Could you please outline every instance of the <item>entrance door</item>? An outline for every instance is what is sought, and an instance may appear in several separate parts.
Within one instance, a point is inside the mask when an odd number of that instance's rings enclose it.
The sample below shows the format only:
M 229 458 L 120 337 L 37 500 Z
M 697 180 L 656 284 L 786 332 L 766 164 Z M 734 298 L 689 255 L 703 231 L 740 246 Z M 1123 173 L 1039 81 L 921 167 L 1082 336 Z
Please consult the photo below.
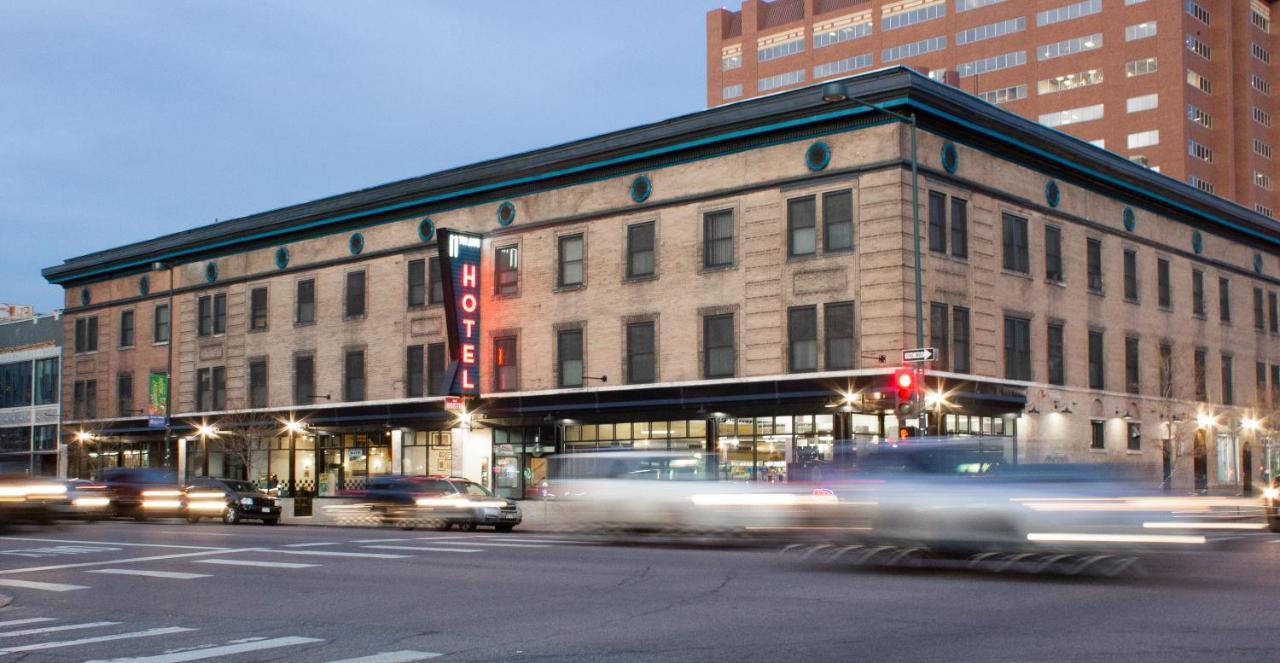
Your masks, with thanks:
M 1202 492 L 1207 491 L 1207 450 L 1205 440 L 1205 432 L 1202 428 L 1195 432 L 1193 447 L 1193 461 L 1194 489 L 1198 492 Z

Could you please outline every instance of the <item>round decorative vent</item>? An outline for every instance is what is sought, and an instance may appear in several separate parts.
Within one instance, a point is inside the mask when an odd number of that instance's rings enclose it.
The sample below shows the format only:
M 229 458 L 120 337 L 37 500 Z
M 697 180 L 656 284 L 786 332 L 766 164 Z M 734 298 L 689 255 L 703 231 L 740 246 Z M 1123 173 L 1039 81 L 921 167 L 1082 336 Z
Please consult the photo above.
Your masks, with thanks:
M 950 142 L 945 142 L 941 149 L 941 156 L 942 164 L 947 173 L 954 174 L 958 168 L 958 152 L 954 144 Z
M 352 235 L 349 239 L 349 248 L 352 255 L 357 255 L 361 254 L 365 247 L 365 241 L 363 235 L 357 232 Z
M 276 265 L 279 269 L 283 269 L 288 266 L 290 259 L 290 253 L 288 248 L 283 246 L 277 248 L 274 256 Z
M 816 142 L 809 146 L 805 153 L 805 162 L 808 169 L 814 172 L 822 171 L 829 165 L 831 157 L 831 151 L 829 146 L 823 142 Z
M 434 238 L 435 232 L 435 223 L 429 218 L 424 218 L 418 225 L 418 234 L 422 242 L 429 242 Z
M 511 225 L 516 220 L 516 210 L 513 204 L 509 201 L 505 201 L 499 205 L 497 212 L 497 219 L 500 225 L 504 227 Z
M 1136 227 L 1136 216 L 1132 208 L 1126 207 L 1123 212 L 1123 224 L 1126 231 L 1133 232 Z
M 630 187 L 630 195 L 633 201 L 637 203 L 643 203 L 649 198 L 652 192 L 652 184 L 648 176 L 641 175 L 632 180 Z
M 1048 180 L 1045 185 L 1045 198 L 1050 207 L 1056 208 L 1060 202 L 1060 189 L 1058 184 L 1053 180 Z
M 211 261 L 206 264 L 205 270 L 205 278 L 208 283 L 213 283 L 217 281 L 219 273 L 218 267 L 216 262 Z

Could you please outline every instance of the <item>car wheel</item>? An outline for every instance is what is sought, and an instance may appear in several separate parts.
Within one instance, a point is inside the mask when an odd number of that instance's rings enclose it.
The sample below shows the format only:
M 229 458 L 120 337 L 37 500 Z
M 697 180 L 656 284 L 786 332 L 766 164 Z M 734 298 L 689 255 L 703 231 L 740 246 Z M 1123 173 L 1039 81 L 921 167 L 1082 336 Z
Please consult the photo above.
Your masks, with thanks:
M 224 523 L 232 525 L 237 524 L 240 519 L 239 515 L 235 508 L 229 506 L 224 512 L 223 517 Z
M 440 523 L 436 528 L 437 530 L 442 531 L 447 531 L 451 529 L 453 524 L 447 520 Z
M 197 524 L 201 520 L 201 516 L 188 516 L 187 519 L 188 523 L 193 524 Z
M 462 525 L 462 528 L 466 531 L 475 531 L 478 529 L 478 525 L 475 521 L 471 521 Z
M 495 526 L 495 531 L 497 532 L 508 533 L 512 531 L 515 526 L 510 524 L 504 524 Z

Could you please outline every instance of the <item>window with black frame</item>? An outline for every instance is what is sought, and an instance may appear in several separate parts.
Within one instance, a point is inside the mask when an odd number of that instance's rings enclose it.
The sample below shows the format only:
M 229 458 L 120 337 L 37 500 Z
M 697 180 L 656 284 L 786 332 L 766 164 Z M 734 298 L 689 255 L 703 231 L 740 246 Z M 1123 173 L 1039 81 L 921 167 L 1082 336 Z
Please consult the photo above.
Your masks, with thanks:
M 426 259 L 415 259 L 407 261 L 406 274 L 406 291 L 407 297 L 406 306 L 410 308 L 425 306 L 427 290 L 426 283 Z
M 576 234 L 558 237 L 558 275 L 557 286 L 562 287 L 577 287 L 584 284 L 585 274 L 585 255 L 584 238 L 582 234 Z
M 854 321 L 854 302 L 839 302 L 825 305 L 824 310 L 825 370 L 848 370 L 856 367 L 856 345 Z
M 344 390 L 343 395 L 345 401 L 364 401 L 366 396 L 365 375 L 365 354 L 363 349 L 346 350 L 344 362 Z
M 129 417 L 135 415 L 133 392 L 133 381 L 132 374 L 128 373 L 122 373 L 117 376 L 117 416 L 122 417 Z
M 852 192 L 847 190 L 824 193 L 822 198 L 823 214 L 823 237 L 824 251 L 829 252 L 853 250 L 854 246 L 854 232 Z
M 1089 386 L 1093 389 L 1106 389 L 1105 357 L 1104 352 L 1104 334 L 1102 330 L 1091 329 L 1088 333 L 1088 354 Z
M 653 383 L 656 378 L 656 370 L 655 325 L 653 321 L 632 322 L 626 326 L 627 360 L 627 383 L 632 384 Z
M 583 355 L 583 333 L 581 329 L 564 329 L 557 332 L 557 386 L 564 388 L 582 387 L 583 383 L 584 368 Z
M 295 323 L 299 325 L 311 324 L 315 322 L 315 279 L 305 279 L 297 282 L 296 286 L 295 309 Z
M 1089 237 L 1086 241 L 1087 283 L 1087 289 L 1092 293 L 1101 294 L 1104 287 L 1102 257 L 1102 247 L 1101 240 Z
M 1014 316 L 1005 316 L 1004 321 L 1004 342 L 1005 378 L 1019 380 L 1031 380 L 1030 320 Z
M 948 305 L 944 303 L 931 302 L 928 321 L 930 326 L 930 346 L 936 349 L 937 355 L 932 367 L 941 370 L 949 370 L 949 364 L 948 360 L 950 352 L 949 343 L 949 328 Z
M 788 309 L 788 317 L 789 369 L 791 373 L 816 371 L 818 365 L 817 306 L 805 306 Z
M 444 343 L 436 343 L 427 345 L 427 377 L 426 390 L 429 395 L 442 395 L 445 388 L 443 384 L 447 368 L 446 347 Z
M 424 346 L 420 344 L 408 346 L 406 350 L 405 387 L 405 396 L 409 398 L 423 397 L 424 393 Z
M 1139 339 L 1135 337 L 1126 337 L 1125 342 L 1126 391 L 1129 393 L 1139 394 L 1141 383 Z
M 517 245 L 495 248 L 495 294 L 502 296 L 514 296 L 519 294 L 519 250 Z
M 364 270 L 347 272 L 345 279 L 345 295 L 344 318 L 348 320 L 365 318 L 366 304 L 366 274 Z
M 518 363 L 517 336 L 502 336 L 494 339 L 494 391 L 514 391 L 519 388 L 518 375 Z
M 1055 385 L 1065 385 L 1064 337 L 1064 325 L 1060 322 L 1050 322 L 1047 327 L 1047 383 Z
M 627 278 L 644 278 L 653 276 L 656 272 L 656 263 L 655 238 L 656 224 L 652 221 L 627 226 Z
M 726 267 L 734 265 L 734 222 L 732 210 L 721 210 L 704 214 L 703 232 L 704 242 L 703 257 L 703 263 L 706 268 Z
M 134 311 L 130 309 L 121 312 L 120 321 L 119 346 L 122 348 L 128 348 L 134 346 Z
M 937 191 L 928 191 L 928 251 L 945 254 L 947 250 L 947 230 L 946 215 L 947 209 L 946 202 L 947 198 L 945 194 Z
M 1002 220 L 1003 268 L 1008 271 L 1025 274 L 1029 273 L 1028 236 L 1028 220 L 1008 213 L 1003 213 Z
M 811 255 L 816 254 L 817 246 L 816 211 L 816 198 L 812 196 L 789 200 L 787 204 L 788 228 L 788 256 L 795 257 Z
M 1045 277 L 1048 281 L 1059 283 L 1064 282 L 1064 272 L 1061 245 L 1061 231 L 1058 227 L 1046 225 L 1044 230 L 1045 246 Z
M 168 343 L 170 335 L 170 310 L 168 304 L 159 304 L 154 307 L 153 328 L 153 343 Z
M 703 370 L 705 378 L 717 378 L 734 377 L 736 370 L 736 362 L 734 320 L 733 314 L 705 315 L 703 322 L 704 363 Z
M 249 406 L 253 408 L 265 408 L 268 404 L 268 383 L 267 362 L 265 358 L 251 360 L 248 367 L 249 389 Z
M 1206 312 L 1204 290 L 1204 272 L 1198 269 L 1193 269 L 1192 272 L 1193 315 L 1202 318 L 1206 316 Z
M 952 306 L 952 340 L 951 370 L 955 372 L 966 373 L 971 370 L 970 359 L 970 310 L 964 307 Z
M 314 354 L 301 354 L 294 357 L 294 404 L 299 405 L 311 405 L 315 399 L 315 365 Z
M 438 257 L 431 257 L 428 261 L 428 305 L 442 304 L 444 300 L 443 280 L 442 282 L 440 261 Z
M 263 331 L 267 329 L 268 325 L 268 290 L 266 286 L 254 288 L 250 291 L 250 306 L 249 327 L 250 331 Z

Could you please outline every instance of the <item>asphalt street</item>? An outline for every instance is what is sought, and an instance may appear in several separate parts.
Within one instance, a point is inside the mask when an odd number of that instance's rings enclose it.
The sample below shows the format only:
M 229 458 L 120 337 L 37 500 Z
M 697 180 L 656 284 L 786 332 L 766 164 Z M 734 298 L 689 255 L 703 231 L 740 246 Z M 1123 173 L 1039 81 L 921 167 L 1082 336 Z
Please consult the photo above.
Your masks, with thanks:
M 321 661 L 406 662 L 422 660 L 739 661 L 898 660 L 1273 660 L 1280 645 L 1280 536 L 1254 533 L 1231 543 L 1232 549 L 1149 559 L 1147 577 L 1108 579 L 929 569 L 873 570 L 812 562 L 776 550 L 660 545 L 619 545 L 544 534 L 238 525 L 157 521 L 96 523 L 10 532 L 0 538 L 0 590 L 15 600 L 0 611 L 0 661 Z

